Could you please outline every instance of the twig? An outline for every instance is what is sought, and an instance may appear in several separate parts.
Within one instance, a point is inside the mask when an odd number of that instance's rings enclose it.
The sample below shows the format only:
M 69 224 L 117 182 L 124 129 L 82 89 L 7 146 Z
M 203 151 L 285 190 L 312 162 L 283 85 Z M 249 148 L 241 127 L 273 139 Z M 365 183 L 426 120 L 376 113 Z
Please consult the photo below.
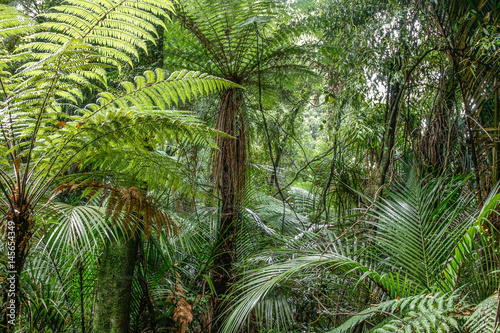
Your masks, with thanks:
M 381 310 L 374 310 L 367 312 L 363 313 L 347 312 L 331 313 L 318 299 L 318 303 L 324 310 L 324 311 L 330 315 L 335 316 L 339 315 L 360 316 L 375 313 L 381 313 L 386 315 L 391 316 L 399 320 L 405 325 L 409 325 L 410 324 L 399 317 L 389 312 Z

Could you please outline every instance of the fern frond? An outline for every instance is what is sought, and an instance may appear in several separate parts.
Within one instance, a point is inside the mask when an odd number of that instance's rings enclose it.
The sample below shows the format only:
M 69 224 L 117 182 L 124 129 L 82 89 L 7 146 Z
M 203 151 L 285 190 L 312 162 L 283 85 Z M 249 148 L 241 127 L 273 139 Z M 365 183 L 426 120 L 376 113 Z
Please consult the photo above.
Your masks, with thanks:
M 37 30 L 37 25 L 35 21 L 14 8 L 8 5 L 0 4 L 0 38 L 6 38 L 15 36 L 19 37 L 27 34 L 32 33 Z
M 496 332 L 495 327 L 495 319 L 497 315 L 498 307 L 498 295 L 494 295 L 487 298 L 482 302 L 476 306 L 474 311 L 472 315 L 466 320 L 465 326 L 470 333 L 492 333 Z
M 122 178 L 132 179 L 137 182 L 147 185 L 148 189 L 152 191 L 162 191 L 166 189 L 183 193 L 191 193 L 195 191 L 195 184 L 190 175 L 182 163 L 176 157 L 170 156 L 159 150 L 153 151 L 142 151 L 138 149 L 118 147 L 116 148 L 99 149 L 99 153 L 94 153 L 82 154 L 84 157 L 77 156 L 74 162 L 80 163 L 79 167 L 84 168 L 89 166 L 94 169 L 107 170 L 120 170 L 115 173 L 114 179 L 118 181 Z M 92 177 L 92 173 L 88 173 L 83 176 L 84 179 Z
M 36 32 L 39 28 L 36 22 L 32 19 L 10 6 L 0 4 L 0 38 L 3 45 L 0 57 L 0 70 L 2 73 L 0 75 L 4 81 L 4 85 L 9 83 L 8 78 L 6 82 L 5 77 L 9 77 L 9 73 L 3 71 L 10 63 L 17 61 L 22 61 L 30 56 L 27 54 L 18 54 L 14 56 L 10 53 L 14 50 L 22 36 Z
M 168 18 L 168 14 L 173 11 L 173 5 L 170 1 L 160 0 L 135 1 L 127 0 L 91 1 L 75 0 L 68 0 L 62 5 L 53 7 L 50 12 L 40 15 L 46 21 L 40 25 L 45 30 L 31 36 L 32 42 L 28 47 L 35 50 L 45 43 L 55 48 L 63 44 L 69 39 L 81 39 L 83 43 L 87 43 L 95 46 L 98 53 L 106 57 L 112 57 L 117 61 L 125 61 L 132 65 L 131 56 L 138 57 L 137 49 L 142 49 L 147 53 L 146 40 L 153 42 L 156 35 L 156 26 L 165 27 L 163 19 Z
M 107 92 L 100 94 L 96 104 L 86 106 L 92 113 L 112 109 L 126 109 L 132 107 L 146 109 L 155 109 L 164 110 L 171 107 L 174 104 L 184 103 L 198 96 L 230 88 L 239 86 L 229 81 L 197 72 L 187 71 L 186 70 L 173 73 L 167 77 L 164 69 L 156 69 L 155 73 L 151 71 L 146 71 L 143 76 L 139 76 L 135 77 L 135 84 L 130 82 L 122 82 L 121 87 L 125 90 L 118 94 Z
M 167 78 L 163 70 L 159 69 L 154 73 L 149 71 L 136 78 L 136 85 L 126 81 L 122 85 L 122 91 L 117 93 L 105 92 L 100 94 L 96 104 L 91 104 L 74 116 L 69 116 L 59 111 L 58 105 L 53 105 L 43 117 L 45 126 L 39 129 L 40 140 L 36 143 L 42 156 L 50 151 L 54 152 L 52 159 L 62 160 L 62 156 L 73 159 L 80 151 L 79 160 L 84 163 L 86 156 L 95 155 L 94 149 L 100 149 L 106 141 L 111 143 L 113 139 L 121 140 L 123 148 L 142 147 L 149 141 L 148 145 L 162 145 L 175 142 L 183 138 L 188 138 L 194 142 L 215 145 L 213 138 L 218 132 L 210 129 L 186 112 L 163 110 L 168 106 L 186 101 L 200 95 L 222 90 L 236 85 L 228 81 L 194 72 L 175 72 Z M 36 89 L 25 90 L 24 99 L 18 101 L 12 96 L 12 104 L 15 108 L 5 109 L 4 117 L 13 115 L 24 121 L 18 134 L 22 137 L 32 135 L 36 122 L 28 110 L 37 110 L 42 102 L 36 99 Z M 39 79 L 48 81 L 44 86 L 49 90 L 51 85 L 50 77 L 43 76 Z M 65 120 L 62 127 L 57 117 L 62 116 Z M 27 116 L 20 114 L 21 109 Z
M 328 333 L 350 333 L 355 326 L 368 319 L 377 317 L 388 318 L 382 322 L 381 324 L 369 332 L 377 333 L 398 332 L 458 332 L 460 328 L 457 320 L 458 314 L 464 307 L 459 301 L 457 295 L 453 294 L 443 294 L 439 292 L 432 295 L 427 294 L 423 294 L 411 297 L 391 300 L 372 306 L 353 316 L 341 325 Z

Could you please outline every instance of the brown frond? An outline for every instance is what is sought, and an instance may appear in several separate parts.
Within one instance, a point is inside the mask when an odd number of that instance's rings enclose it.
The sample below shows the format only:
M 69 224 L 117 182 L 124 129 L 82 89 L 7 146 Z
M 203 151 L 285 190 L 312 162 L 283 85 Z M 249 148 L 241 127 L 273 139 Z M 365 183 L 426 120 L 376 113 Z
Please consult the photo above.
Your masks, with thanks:
M 192 305 L 187 302 L 184 290 L 181 283 L 177 279 L 175 290 L 175 296 L 168 297 L 167 302 L 173 302 L 175 306 L 173 313 L 173 319 L 180 327 L 177 333 L 186 333 L 187 327 L 193 320 Z M 175 274 L 179 277 L 178 273 Z
M 65 184 L 58 186 L 55 190 L 56 193 L 67 191 L 74 191 L 80 189 L 88 189 L 93 195 L 100 191 L 102 192 L 100 200 L 100 205 L 106 205 L 106 218 L 114 224 L 121 220 L 126 230 L 131 230 L 132 236 L 139 227 L 143 229 L 146 237 L 149 238 L 153 224 L 158 235 L 163 227 L 167 233 L 176 233 L 178 227 L 170 217 L 155 204 L 153 197 L 146 194 L 138 188 L 134 186 L 128 187 L 118 187 L 93 181 L 88 181 L 77 184 Z

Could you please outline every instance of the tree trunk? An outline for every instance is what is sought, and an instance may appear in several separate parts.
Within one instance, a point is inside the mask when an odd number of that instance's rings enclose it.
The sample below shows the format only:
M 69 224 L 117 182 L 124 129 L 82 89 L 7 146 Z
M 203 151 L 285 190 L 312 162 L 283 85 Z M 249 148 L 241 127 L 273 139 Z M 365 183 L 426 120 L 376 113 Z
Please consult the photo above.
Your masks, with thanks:
M 130 311 L 132 284 L 138 249 L 138 244 L 140 240 L 140 235 L 136 233 L 130 240 L 127 235 L 123 235 L 116 241 L 110 241 L 105 245 L 98 274 L 98 285 L 95 315 L 93 324 L 94 332 L 111 333 L 126 333 L 130 332 Z
M 430 124 L 428 125 L 418 148 L 419 162 L 422 164 L 423 174 L 431 173 L 441 169 L 443 173 L 448 164 L 448 156 L 451 154 L 450 149 L 452 136 L 451 133 L 453 126 L 450 122 L 451 116 L 456 103 L 456 97 L 455 92 L 457 88 L 457 83 L 452 73 L 446 73 L 440 83 L 439 94 L 436 102 L 433 106 Z
M 139 302 L 139 308 L 136 319 L 134 321 L 136 324 L 134 328 L 134 332 L 143 332 L 156 333 L 157 331 L 156 327 L 155 308 L 151 298 L 151 293 L 148 280 L 146 273 L 147 268 L 146 255 L 144 252 L 144 247 L 142 242 L 139 242 L 138 249 L 138 265 L 140 268 L 137 275 L 137 279 L 142 291 L 141 298 Z
M 218 116 L 216 129 L 230 135 L 235 138 L 221 137 L 216 138 L 219 150 L 215 151 L 214 171 L 216 186 L 220 200 L 220 210 L 218 236 L 213 264 L 213 285 L 217 294 L 214 300 L 214 309 L 215 321 L 212 332 L 219 332 L 224 319 L 223 312 L 224 308 L 223 297 L 228 294 L 229 283 L 233 280 L 232 267 L 235 257 L 235 252 L 238 212 L 245 186 L 246 174 L 246 135 L 242 109 L 243 98 L 240 89 L 229 89 L 222 92 L 221 104 Z
M 383 143 L 379 166 L 379 181 L 378 179 L 379 186 L 383 186 L 386 179 L 386 174 L 389 168 L 395 141 L 397 120 L 399 113 L 399 102 L 401 95 L 401 86 L 398 81 L 393 84 L 390 83 L 389 90 L 388 111 L 388 119 L 386 119 L 386 129 L 384 135 Z
M 500 179 L 500 164 L 499 160 L 500 142 L 500 120 L 499 97 L 499 90 L 497 87 L 494 94 L 494 128 L 496 129 L 494 137 L 495 141 L 493 147 L 493 151 L 492 174 L 492 187 L 495 186 Z M 496 80 L 494 85 L 496 86 Z
M 29 251 L 29 243 L 33 233 L 32 232 L 34 224 L 33 214 L 30 203 L 24 197 L 19 195 L 17 190 L 10 198 L 14 204 L 14 208 L 11 208 L 7 216 L 6 236 L 7 250 L 7 269 L 8 276 L 5 282 L 3 295 L 2 318 L 0 326 L 4 332 L 14 332 L 16 323 L 18 322 L 18 315 L 21 307 L 20 298 L 20 281 L 25 262 Z

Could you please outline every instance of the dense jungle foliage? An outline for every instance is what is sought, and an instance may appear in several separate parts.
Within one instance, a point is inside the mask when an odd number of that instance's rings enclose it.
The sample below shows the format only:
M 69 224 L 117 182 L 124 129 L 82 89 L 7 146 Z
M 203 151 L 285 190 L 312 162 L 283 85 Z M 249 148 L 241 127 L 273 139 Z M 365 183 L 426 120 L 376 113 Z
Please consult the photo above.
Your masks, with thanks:
M 493 333 L 499 325 L 500 157 L 500 0 L 4 0 L 0 2 L 0 332 L 118 332 L 307 333 L 422 332 Z

